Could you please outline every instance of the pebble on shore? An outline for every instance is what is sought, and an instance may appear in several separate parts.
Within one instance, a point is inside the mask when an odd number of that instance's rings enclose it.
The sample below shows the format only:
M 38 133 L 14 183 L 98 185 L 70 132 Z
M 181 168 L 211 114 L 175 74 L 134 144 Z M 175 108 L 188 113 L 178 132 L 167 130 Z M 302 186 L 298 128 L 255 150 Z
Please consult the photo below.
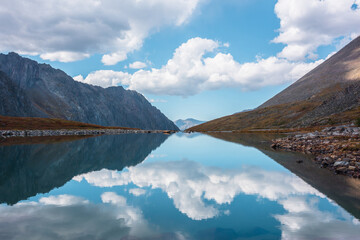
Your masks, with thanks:
M 312 154 L 316 163 L 320 165 L 322 168 L 326 168 L 332 171 L 336 174 L 340 174 L 353 177 L 354 178 L 360 178 L 360 128 L 352 126 L 338 126 L 336 127 L 328 127 L 319 132 L 315 132 L 297 135 L 274 140 L 271 146 L 274 149 L 280 149 L 290 151 L 302 152 L 306 154 Z

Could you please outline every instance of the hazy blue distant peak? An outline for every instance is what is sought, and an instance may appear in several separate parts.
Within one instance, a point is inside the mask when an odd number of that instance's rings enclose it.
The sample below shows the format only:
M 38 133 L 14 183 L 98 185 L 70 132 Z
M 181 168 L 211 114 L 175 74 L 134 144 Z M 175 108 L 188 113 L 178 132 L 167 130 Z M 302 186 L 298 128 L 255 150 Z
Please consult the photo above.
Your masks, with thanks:
M 181 119 L 177 120 L 174 122 L 177 127 L 182 131 L 197 125 L 204 123 L 206 121 L 202 121 L 191 118 L 190 118 L 183 120 Z

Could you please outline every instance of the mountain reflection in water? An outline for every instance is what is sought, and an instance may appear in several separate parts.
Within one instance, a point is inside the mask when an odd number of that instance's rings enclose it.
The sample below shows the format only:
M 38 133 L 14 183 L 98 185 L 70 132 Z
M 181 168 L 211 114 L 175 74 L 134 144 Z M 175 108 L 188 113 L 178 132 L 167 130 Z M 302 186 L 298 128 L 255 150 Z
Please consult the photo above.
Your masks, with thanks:
M 166 141 L 167 135 L 152 134 L 107 136 L 49 145 L 28 145 L 0 147 L 1 155 L 1 194 L 1 200 L 14 206 L 0 205 L 0 239 L 193 239 L 356 239 L 360 232 L 360 222 L 353 216 L 358 207 L 351 200 L 359 197 L 346 195 L 342 203 L 355 212 L 347 212 L 334 201 L 326 196 L 330 195 L 328 189 L 303 175 L 297 176 L 280 165 L 286 156 L 290 162 L 294 158 L 304 158 L 301 154 L 279 156 L 266 147 L 265 137 L 255 138 L 248 136 L 214 136 L 229 141 L 241 143 L 241 145 L 223 141 L 204 135 L 173 135 Z
M 60 187 L 77 175 L 89 172 L 104 169 L 121 170 L 125 167 L 135 165 L 143 161 L 150 152 L 160 146 L 168 137 L 168 135 L 160 134 L 124 134 L 115 136 L 104 136 L 68 142 L 63 142 L 55 144 L 22 145 L 8 146 L 0 146 L 0 154 L 1 158 L 0 165 L 0 202 L 4 203 L 13 204 L 36 194 L 48 192 L 54 188 Z

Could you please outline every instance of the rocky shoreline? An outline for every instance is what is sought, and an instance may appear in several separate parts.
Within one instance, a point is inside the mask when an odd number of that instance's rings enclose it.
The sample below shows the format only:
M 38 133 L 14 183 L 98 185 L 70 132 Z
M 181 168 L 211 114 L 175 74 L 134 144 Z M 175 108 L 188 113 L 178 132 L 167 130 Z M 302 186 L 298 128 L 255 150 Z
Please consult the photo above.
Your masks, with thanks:
M 64 129 L 60 130 L 0 130 L 0 138 L 19 137 L 27 137 L 50 136 L 78 136 L 101 135 L 108 135 L 127 134 L 132 133 L 136 134 L 153 133 L 159 133 L 170 134 L 176 132 L 171 130 L 137 130 L 115 129 L 80 129 L 82 130 L 76 129 Z
M 309 133 L 296 135 L 273 140 L 272 148 L 281 150 L 302 152 L 306 154 L 310 154 L 314 156 L 314 161 L 323 168 L 326 168 L 332 171 L 336 174 L 340 174 L 353 177 L 354 178 L 360 178 L 360 128 L 353 126 L 338 126 L 334 127 L 328 127 L 319 132 L 318 131 Z

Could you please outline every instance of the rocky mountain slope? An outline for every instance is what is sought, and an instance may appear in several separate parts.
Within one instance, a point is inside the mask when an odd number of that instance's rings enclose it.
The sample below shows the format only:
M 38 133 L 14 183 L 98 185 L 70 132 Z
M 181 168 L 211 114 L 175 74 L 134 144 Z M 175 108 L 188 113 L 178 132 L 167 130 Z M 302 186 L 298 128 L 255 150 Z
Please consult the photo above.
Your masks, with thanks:
M 0 90 L 1 96 L 0 111 L 0 115 L 9 116 L 36 117 L 58 118 L 63 119 L 83 122 L 105 126 L 117 126 L 147 129 L 157 129 L 178 130 L 175 124 L 171 121 L 156 108 L 151 105 L 143 96 L 135 91 L 126 90 L 122 87 L 115 87 L 103 88 L 74 81 L 72 78 L 62 71 L 54 68 L 47 64 L 39 64 L 32 60 L 22 57 L 15 53 L 0 54 Z
M 40 111 L 37 111 L 31 103 L 25 92 L 14 83 L 4 72 L 0 71 L 0 113 L 6 113 L 10 116 L 43 116 Z
M 174 122 L 177 127 L 182 131 L 186 130 L 187 129 L 198 125 L 204 123 L 204 121 L 200 121 L 192 118 L 189 118 L 184 120 L 180 119 Z
M 343 89 L 352 84 L 360 81 L 360 37 L 358 37 L 325 62 L 314 69 L 283 91 L 278 94 L 260 106 L 262 108 L 287 103 L 303 101 L 317 96 L 321 92 L 325 90 L 336 86 L 337 87 L 334 91 Z
M 254 110 L 247 112 L 235 114 L 214 120 L 188 130 L 197 131 L 232 130 L 250 129 L 302 127 L 324 125 L 328 125 L 353 122 L 360 117 L 360 37 L 358 37 L 330 58 L 290 86 Z

